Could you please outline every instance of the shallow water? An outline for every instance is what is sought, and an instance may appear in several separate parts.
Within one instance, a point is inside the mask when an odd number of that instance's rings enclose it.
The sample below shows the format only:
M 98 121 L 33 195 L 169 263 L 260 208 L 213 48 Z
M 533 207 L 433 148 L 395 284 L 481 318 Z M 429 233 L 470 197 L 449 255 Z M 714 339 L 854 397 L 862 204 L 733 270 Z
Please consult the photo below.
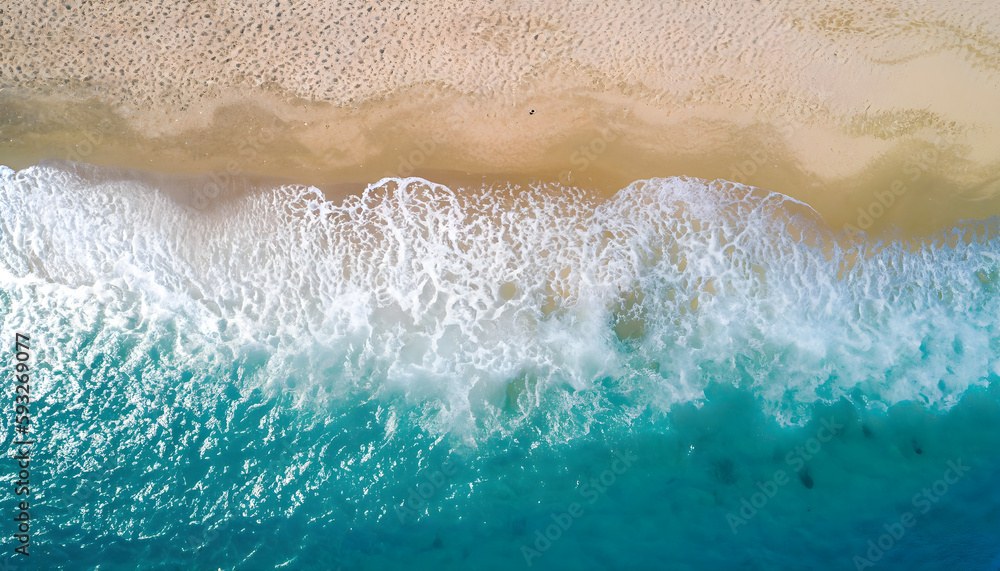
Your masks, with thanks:
M 35 342 L 38 481 L 36 556 L 51 568 L 338 569 L 446 568 L 641 569 L 848 569 L 852 568 L 995 569 L 1000 565 L 997 482 L 1000 472 L 999 219 L 965 222 L 921 242 L 875 242 L 832 231 L 810 206 L 776 193 L 722 181 L 670 178 L 636 181 L 607 200 L 554 184 L 471 193 L 420 179 L 386 179 L 339 203 L 306 186 L 262 187 L 189 205 L 157 185 L 88 168 L 51 165 L 0 173 L 0 336 L 29 333 Z

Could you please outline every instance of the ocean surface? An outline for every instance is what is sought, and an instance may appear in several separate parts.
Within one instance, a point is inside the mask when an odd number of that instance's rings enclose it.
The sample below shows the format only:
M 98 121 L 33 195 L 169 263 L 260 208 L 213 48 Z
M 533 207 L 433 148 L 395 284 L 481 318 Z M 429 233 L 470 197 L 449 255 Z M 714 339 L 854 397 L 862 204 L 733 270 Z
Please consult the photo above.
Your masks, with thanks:
M 3 563 L 17 569 L 477 569 L 908 569 L 1000 570 L 1000 220 L 968 221 L 920 242 L 883 241 L 832 232 L 809 206 L 782 195 L 725 181 L 673 178 L 636 181 L 607 201 L 556 185 L 469 192 L 417 178 L 384 179 L 341 203 L 328 202 L 317 189 L 294 186 L 253 190 L 238 198 L 205 197 L 192 209 L 147 182 L 88 177 L 53 164 L 17 171 L 0 166 L 0 363 L 12 371 L 15 333 L 31 335 L 33 379 L 32 555 L 12 558 L 15 522 L 5 516 Z M 4 513 L 14 513 L 15 462 L 9 452 L 0 475 Z M 14 437 L 12 383 L 8 382 L 2 420 L 7 447 Z

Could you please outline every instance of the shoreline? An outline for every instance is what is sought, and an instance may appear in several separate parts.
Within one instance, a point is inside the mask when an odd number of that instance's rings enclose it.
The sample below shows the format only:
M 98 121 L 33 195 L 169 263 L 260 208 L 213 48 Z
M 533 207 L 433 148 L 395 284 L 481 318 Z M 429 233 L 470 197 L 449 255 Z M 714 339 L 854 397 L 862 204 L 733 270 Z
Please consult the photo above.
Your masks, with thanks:
M 739 113 L 724 114 L 713 108 L 680 109 L 657 121 L 651 108 L 619 96 L 544 100 L 508 107 L 463 101 L 460 96 L 410 92 L 349 108 L 297 104 L 280 98 L 215 108 L 207 126 L 167 136 L 141 136 L 120 113 L 93 100 L 85 103 L 38 97 L 10 105 L 0 147 L 0 162 L 17 170 L 51 158 L 179 176 L 210 175 L 214 178 L 315 186 L 337 201 L 386 176 L 417 176 L 455 187 L 508 184 L 557 183 L 578 188 L 605 199 L 634 181 L 656 177 L 685 176 L 742 183 L 784 194 L 813 206 L 834 230 L 855 226 L 878 238 L 889 234 L 928 235 L 959 220 L 1000 215 L 1000 165 L 974 165 L 966 135 L 928 129 L 888 139 L 846 134 L 833 122 L 810 117 L 740 123 Z M 795 145 L 802 138 L 832 144 L 833 158 Z M 836 162 L 842 154 L 851 161 Z

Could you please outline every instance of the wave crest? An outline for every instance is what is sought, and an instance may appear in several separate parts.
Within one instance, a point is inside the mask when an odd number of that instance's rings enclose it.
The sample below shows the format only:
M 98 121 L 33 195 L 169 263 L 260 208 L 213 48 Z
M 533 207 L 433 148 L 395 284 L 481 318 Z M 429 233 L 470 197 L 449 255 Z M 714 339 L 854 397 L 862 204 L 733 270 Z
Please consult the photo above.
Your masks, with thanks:
M 284 187 L 256 192 L 201 213 L 186 210 L 149 185 L 134 181 L 92 180 L 50 166 L 0 172 L 0 282 L 7 293 L 5 331 L 28 319 L 51 336 L 77 339 L 64 350 L 96 354 L 133 335 L 136 364 L 155 356 L 175 363 L 253 361 L 240 378 L 241 390 L 262 387 L 292 391 L 311 406 L 345 407 L 360 399 L 384 399 L 431 431 L 505 430 L 529 419 L 547 424 L 550 438 L 563 439 L 589 431 L 593 422 L 623 422 L 701 397 L 711 381 L 752 387 L 773 414 L 799 421 L 813 402 L 855 395 L 886 405 L 905 400 L 946 407 L 971 387 L 998 375 L 998 220 L 982 222 L 970 232 L 956 228 L 922 244 L 868 244 L 832 234 L 808 206 L 779 194 L 723 181 L 676 178 L 639 180 L 604 202 L 556 185 L 472 194 L 416 178 L 383 180 L 337 206 L 312 188 Z

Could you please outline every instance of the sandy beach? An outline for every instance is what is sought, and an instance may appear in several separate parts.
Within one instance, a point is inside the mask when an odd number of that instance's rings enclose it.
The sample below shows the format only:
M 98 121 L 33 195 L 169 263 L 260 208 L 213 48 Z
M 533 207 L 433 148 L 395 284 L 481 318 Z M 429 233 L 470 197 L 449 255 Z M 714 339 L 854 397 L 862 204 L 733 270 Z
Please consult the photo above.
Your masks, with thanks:
M 741 182 L 783 193 L 813 205 L 834 229 L 854 225 L 876 234 L 890 227 L 926 233 L 960 219 L 1000 214 L 1000 8 L 993 3 L 897 2 L 875 7 L 866 3 L 754 2 L 642 2 L 569 9 L 557 3 L 430 3 L 414 6 L 384 2 L 332 5 L 305 3 L 164 2 L 143 6 L 70 0 L 53 6 L 14 1 L 0 15 L 0 161 L 17 169 L 50 157 L 169 173 L 216 174 L 216 180 L 269 179 L 316 185 L 334 199 L 386 176 L 418 175 L 449 183 L 558 181 L 608 196 L 637 178 L 684 175 Z M 897 180 L 907 185 L 869 225 L 864 215 Z

